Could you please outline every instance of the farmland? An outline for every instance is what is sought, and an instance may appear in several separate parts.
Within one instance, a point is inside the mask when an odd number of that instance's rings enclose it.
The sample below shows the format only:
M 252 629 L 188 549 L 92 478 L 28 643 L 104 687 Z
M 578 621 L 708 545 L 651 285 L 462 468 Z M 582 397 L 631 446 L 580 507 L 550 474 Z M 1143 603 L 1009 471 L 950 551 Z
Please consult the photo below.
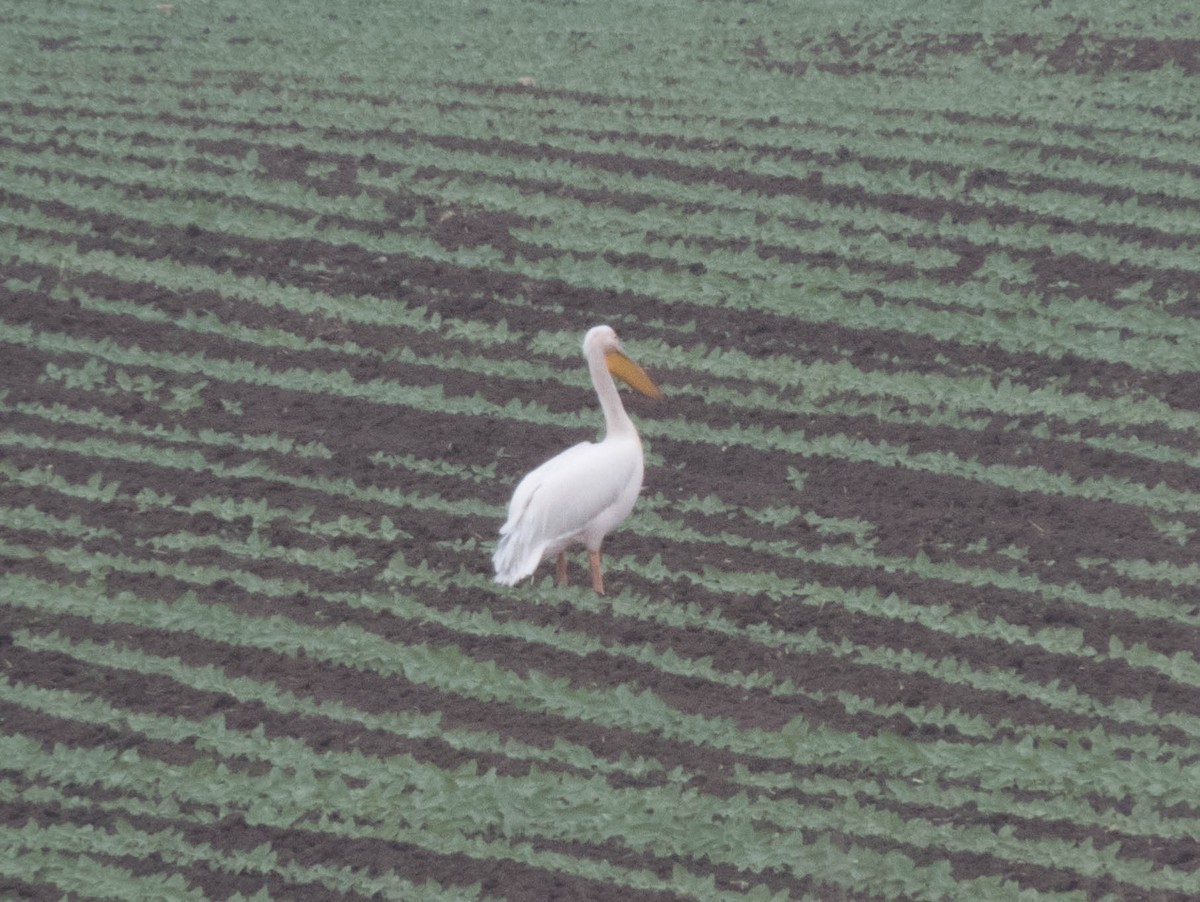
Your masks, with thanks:
M 1200 91 L 1200 24 L 1189 4 L 982 5 L 967 17 L 924 3 L 557 4 L 354 0 L 342 5 L 0 3 L 0 881 L 0 897 L 27 899 L 1186 899 L 1200 882 Z M 547 564 L 524 586 L 494 585 L 490 557 L 510 493 L 524 472 L 602 427 L 579 342 L 593 324 L 608 322 L 665 391 L 660 401 L 622 393 L 646 446 L 646 483 L 632 517 L 605 541 L 607 595 L 591 592 L 580 553 L 563 588 Z

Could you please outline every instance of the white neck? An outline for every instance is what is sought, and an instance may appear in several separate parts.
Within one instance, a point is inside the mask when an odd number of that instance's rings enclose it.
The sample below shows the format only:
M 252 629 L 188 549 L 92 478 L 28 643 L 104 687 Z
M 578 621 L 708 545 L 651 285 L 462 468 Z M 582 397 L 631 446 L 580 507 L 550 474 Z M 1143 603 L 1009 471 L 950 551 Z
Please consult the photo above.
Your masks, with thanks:
M 603 351 L 598 349 L 588 352 L 588 361 L 589 371 L 601 405 L 605 420 L 606 437 L 636 436 L 636 428 L 625 410 L 614 380 L 607 367 Z

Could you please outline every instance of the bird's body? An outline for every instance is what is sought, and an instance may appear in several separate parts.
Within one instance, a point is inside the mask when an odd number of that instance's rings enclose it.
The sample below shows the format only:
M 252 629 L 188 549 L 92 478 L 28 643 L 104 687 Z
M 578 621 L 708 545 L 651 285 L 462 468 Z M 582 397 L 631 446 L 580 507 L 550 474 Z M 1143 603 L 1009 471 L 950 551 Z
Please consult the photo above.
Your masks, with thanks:
M 611 373 L 615 373 L 641 392 L 657 397 L 658 389 L 644 372 L 622 352 L 612 328 L 598 325 L 586 334 L 583 349 L 605 418 L 606 434 L 601 442 L 581 442 L 540 465 L 521 480 L 512 497 L 493 559 L 496 582 L 511 585 L 533 574 L 543 559 L 558 555 L 558 582 L 566 582 L 564 549 L 573 544 L 582 543 L 589 551 L 594 589 L 603 592 L 599 553 L 603 538 L 630 514 L 641 487 L 644 467 L 640 437 L 623 406 Z

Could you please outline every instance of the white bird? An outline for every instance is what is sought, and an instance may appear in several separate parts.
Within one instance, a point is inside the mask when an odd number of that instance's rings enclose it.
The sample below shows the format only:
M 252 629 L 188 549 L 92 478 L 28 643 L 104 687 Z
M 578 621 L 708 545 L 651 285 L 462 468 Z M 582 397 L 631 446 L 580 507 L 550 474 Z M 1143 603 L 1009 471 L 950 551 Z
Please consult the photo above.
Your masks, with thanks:
M 542 560 L 557 554 L 557 582 L 567 584 L 565 547 L 580 542 L 588 549 L 593 588 L 603 595 L 600 549 L 604 537 L 630 514 L 641 488 L 644 465 L 642 445 L 635 426 L 625 410 L 612 375 L 616 375 L 639 392 L 658 398 L 662 393 L 641 367 L 625 355 L 613 329 L 604 324 L 590 329 L 583 339 L 584 356 L 605 418 L 606 434 L 601 442 L 581 442 L 540 465 L 521 480 L 512 497 L 493 558 L 496 582 L 510 586 L 533 574 Z

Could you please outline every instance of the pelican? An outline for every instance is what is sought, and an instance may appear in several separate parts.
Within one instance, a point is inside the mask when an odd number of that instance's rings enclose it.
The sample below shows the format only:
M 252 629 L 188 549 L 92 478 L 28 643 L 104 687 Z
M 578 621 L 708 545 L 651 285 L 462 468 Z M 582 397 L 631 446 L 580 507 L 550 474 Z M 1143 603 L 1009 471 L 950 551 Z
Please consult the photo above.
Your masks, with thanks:
M 624 408 L 613 375 L 649 397 L 662 397 L 659 389 L 639 365 L 625 355 L 614 330 L 605 324 L 590 329 L 583 339 L 583 351 L 605 420 L 606 434 L 601 442 L 582 442 L 558 454 L 527 474 L 515 488 L 493 557 L 496 582 L 510 586 L 533 574 L 542 560 L 557 554 L 556 578 L 559 585 L 567 584 L 565 547 L 580 542 L 588 549 L 593 589 L 604 594 L 600 549 L 604 537 L 630 514 L 642 485 L 644 463 L 642 446 L 636 428 Z

